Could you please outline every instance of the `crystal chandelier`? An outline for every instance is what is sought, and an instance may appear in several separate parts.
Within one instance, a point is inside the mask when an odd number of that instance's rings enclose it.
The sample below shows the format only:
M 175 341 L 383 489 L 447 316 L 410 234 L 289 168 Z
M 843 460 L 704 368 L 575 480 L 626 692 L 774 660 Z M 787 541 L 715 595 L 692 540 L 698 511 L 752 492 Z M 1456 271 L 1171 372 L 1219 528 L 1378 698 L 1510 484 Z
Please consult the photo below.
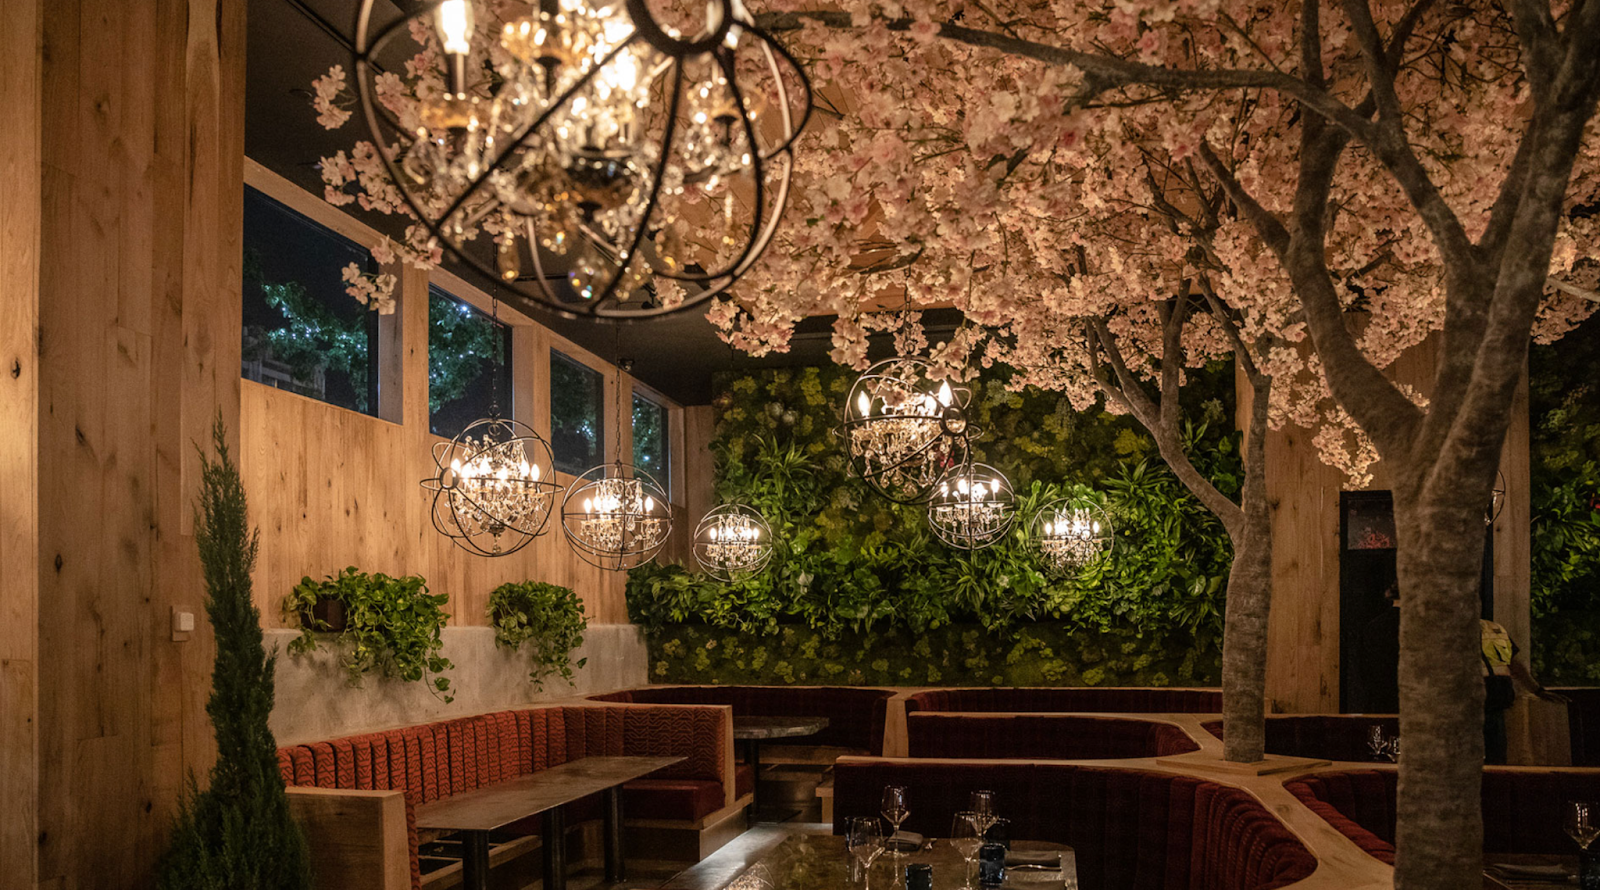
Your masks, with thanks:
M 752 267 L 776 230 L 787 200 L 795 143 L 811 112 L 810 85 L 799 63 L 770 35 L 756 26 L 740 0 L 711 0 L 704 21 L 687 33 L 657 19 L 644 0 L 541 0 L 537 3 L 458 0 L 405 5 L 406 16 L 374 23 L 374 0 L 362 0 L 357 16 L 353 66 L 361 110 L 394 187 L 394 200 L 412 213 L 437 243 L 524 297 L 569 317 L 648 317 L 688 308 L 726 290 Z M 466 243 L 492 239 L 494 248 L 469 249 Z M 571 289 L 552 286 L 565 278 Z
M 1035 516 L 1031 525 L 1031 538 L 1040 559 L 1051 572 L 1060 575 L 1071 574 L 1108 554 L 1114 544 L 1114 532 L 1109 516 L 1098 506 L 1084 499 L 1059 499 L 1044 506 Z
M 693 548 L 696 559 L 706 573 L 722 581 L 731 582 L 742 580 L 763 571 L 772 556 L 773 546 L 771 528 L 758 510 L 743 504 L 729 504 L 718 507 L 707 513 L 695 530 Z
M 481 556 L 505 556 L 520 550 L 545 531 L 555 496 L 562 488 L 550 480 L 551 452 L 545 440 L 525 424 L 493 415 L 473 423 L 448 442 L 437 443 L 432 451 L 437 472 L 420 484 L 433 493 L 431 516 L 436 529 L 464 549 Z
M 982 463 L 965 463 L 948 472 L 939 481 L 928 505 L 928 522 L 937 537 L 947 545 L 960 550 L 979 550 L 998 542 L 1010 529 L 1014 517 L 1015 499 L 1010 483 L 997 469 Z
M 665 543 L 672 527 L 671 511 L 665 491 L 648 473 L 618 461 L 592 468 L 575 479 L 568 489 L 562 508 L 562 520 L 568 543 L 579 556 L 592 565 L 609 570 L 625 570 L 650 562 Z
M 929 362 L 916 357 L 897 357 L 874 364 L 857 379 L 847 398 L 844 421 L 839 433 L 845 443 L 851 470 L 879 495 L 899 503 L 918 503 L 927 500 L 943 473 L 963 462 L 972 430 L 965 414 L 971 393 L 963 388 L 952 388 L 947 380 L 935 383 L 929 375 Z

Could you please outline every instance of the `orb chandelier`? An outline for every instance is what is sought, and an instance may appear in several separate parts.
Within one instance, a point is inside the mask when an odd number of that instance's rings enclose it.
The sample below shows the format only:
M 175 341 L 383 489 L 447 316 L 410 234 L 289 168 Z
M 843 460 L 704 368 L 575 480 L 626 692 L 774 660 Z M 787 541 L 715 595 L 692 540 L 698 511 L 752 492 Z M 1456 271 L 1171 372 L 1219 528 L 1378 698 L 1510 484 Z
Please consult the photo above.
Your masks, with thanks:
M 1109 517 L 1099 506 L 1085 499 L 1063 499 L 1050 502 L 1040 509 L 1031 522 L 1030 537 L 1039 558 L 1048 570 L 1057 575 L 1071 574 L 1104 557 L 1114 546 L 1114 530 Z
M 695 530 L 693 548 L 696 560 L 706 573 L 719 580 L 730 582 L 743 580 L 764 570 L 772 555 L 773 543 L 770 526 L 758 510 L 743 504 L 727 504 L 716 508 L 706 514 Z
M 793 167 L 792 149 L 811 112 L 811 89 L 801 65 L 735 0 L 710 0 L 703 22 L 676 27 L 655 17 L 645 0 L 541 0 L 537 3 L 446 0 L 403 5 L 407 15 L 374 23 L 374 0 L 362 0 L 357 15 L 352 65 L 362 114 L 394 187 L 394 200 L 412 213 L 437 243 L 528 299 L 568 317 L 645 318 L 690 308 L 724 291 L 748 271 L 770 242 L 786 205 Z M 476 250 L 466 244 L 491 238 L 494 245 Z
M 948 380 L 933 381 L 928 361 L 914 357 L 897 357 L 873 364 L 856 380 L 847 397 L 845 420 L 838 434 L 844 441 L 852 472 L 878 494 L 897 503 L 920 503 L 928 499 L 942 475 L 966 459 L 969 437 L 975 433 L 965 414 L 972 394 L 966 388 L 952 387 Z
M 431 514 L 435 528 L 465 550 L 481 556 L 498 557 L 517 552 L 546 530 L 555 497 L 563 488 L 551 480 L 552 455 L 547 442 L 526 424 L 492 415 L 471 424 L 450 441 L 437 443 L 432 450 L 437 472 L 420 483 L 433 493 Z
M 664 489 L 646 472 L 620 461 L 593 467 L 577 477 L 568 488 L 562 509 L 562 520 L 568 542 L 574 552 L 591 565 L 608 570 L 626 570 L 650 562 L 665 543 L 672 527 L 671 509 Z
M 940 479 L 928 505 L 928 522 L 935 535 L 949 547 L 969 551 L 982 549 L 999 541 L 1012 526 L 1015 508 L 1015 498 L 1010 483 L 1002 473 L 987 464 L 968 462 L 952 469 Z

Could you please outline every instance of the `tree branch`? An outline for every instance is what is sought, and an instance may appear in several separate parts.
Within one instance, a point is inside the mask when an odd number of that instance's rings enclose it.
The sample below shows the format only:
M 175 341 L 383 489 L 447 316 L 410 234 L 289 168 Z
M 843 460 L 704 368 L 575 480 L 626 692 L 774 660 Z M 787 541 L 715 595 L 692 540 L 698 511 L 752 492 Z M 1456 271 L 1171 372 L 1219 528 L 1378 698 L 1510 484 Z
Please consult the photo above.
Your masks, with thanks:
M 1268 246 L 1281 260 L 1288 251 L 1290 244 L 1290 233 L 1280 220 L 1253 198 L 1214 152 L 1207 141 L 1202 141 L 1199 147 L 1199 153 L 1208 170 L 1218 181 L 1229 198 L 1252 225 Z
M 1600 293 L 1560 280 L 1553 276 L 1546 278 L 1546 285 L 1573 296 L 1593 302 L 1600 303 Z

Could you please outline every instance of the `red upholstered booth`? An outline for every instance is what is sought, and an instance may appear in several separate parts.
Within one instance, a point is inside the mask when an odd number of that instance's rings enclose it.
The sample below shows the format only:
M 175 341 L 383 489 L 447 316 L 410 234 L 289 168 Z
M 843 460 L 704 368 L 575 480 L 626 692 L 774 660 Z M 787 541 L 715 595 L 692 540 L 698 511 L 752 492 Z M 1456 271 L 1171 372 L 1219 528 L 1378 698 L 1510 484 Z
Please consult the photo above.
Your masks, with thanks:
M 1221 690 L 1206 688 L 1001 687 L 997 688 L 953 688 L 921 691 L 906 698 L 906 713 L 918 711 L 1071 713 L 1221 713 Z
M 1551 689 L 1569 699 L 1568 714 L 1572 761 L 1574 767 L 1600 767 L 1600 687 L 1569 687 Z
M 735 716 L 791 716 L 828 718 L 829 726 L 815 735 L 791 739 L 776 739 L 763 743 L 837 747 L 868 754 L 882 753 L 888 699 L 896 693 L 892 690 L 876 688 L 759 686 L 650 686 L 590 696 L 595 701 L 730 705 Z
M 1484 853 L 1570 854 L 1574 847 L 1561 826 L 1566 801 L 1600 799 L 1600 770 L 1497 767 L 1483 769 Z M 1397 773 L 1393 767 L 1357 770 L 1324 771 L 1291 780 L 1284 786 L 1327 822 L 1375 858 L 1392 864 L 1394 860 Z
M 1249 793 L 1221 783 L 1153 771 L 1058 764 L 1000 763 L 843 758 L 836 765 L 835 826 L 852 816 L 877 815 L 883 787 L 892 784 L 907 786 L 910 815 L 906 829 L 928 835 L 947 835 L 953 814 L 965 808 L 969 792 L 978 789 L 994 790 L 999 814 L 1011 820 L 1011 837 L 1060 842 L 1074 847 L 1081 886 L 1125 890 L 1265 890 L 1282 887 L 1309 876 L 1318 863 L 1304 845 Z
M 912 757 L 1002 759 L 1051 759 L 1086 760 L 1170 756 L 1197 751 L 1200 747 L 1182 728 L 1160 721 L 1061 714 L 985 714 L 920 712 L 907 715 L 908 754 Z
M 1265 749 L 1268 754 L 1340 761 L 1365 762 L 1373 760 L 1368 741 L 1371 727 L 1380 725 L 1391 737 L 1398 733 L 1398 717 L 1393 715 L 1352 715 L 1275 715 L 1266 717 L 1265 736 Z M 1222 721 L 1209 721 L 1202 726 L 1219 739 L 1225 738 Z
M 724 779 L 731 759 L 727 710 L 710 707 L 606 707 L 594 706 L 506 711 L 278 749 L 279 762 L 286 784 L 332 788 L 404 791 L 413 887 L 421 887 L 415 806 L 590 756 L 684 756 L 687 760 L 624 786 L 624 807 L 627 817 L 694 820 L 726 806 Z

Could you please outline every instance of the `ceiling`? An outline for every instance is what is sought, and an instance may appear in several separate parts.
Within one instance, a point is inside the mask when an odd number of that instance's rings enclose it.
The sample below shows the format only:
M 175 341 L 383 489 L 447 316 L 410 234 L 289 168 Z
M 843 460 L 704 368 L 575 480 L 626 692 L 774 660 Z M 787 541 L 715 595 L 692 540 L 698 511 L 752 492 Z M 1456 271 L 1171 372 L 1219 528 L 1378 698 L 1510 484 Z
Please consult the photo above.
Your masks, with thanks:
M 248 25 L 246 155 L 315 195 L 323 192 L 318 160 L 346 148 L 365 135 L 357 116 L 339 130 L 329 132 L 316 123 L 311 104 L 310 83 L 338 63 L 351 70 L 350 43 L 358 3 L 353 0 L 249 0 Z M 632 358 L 635 377 L 682 404 L 705 404 L 711 400 L 711 374 L 737 368 L 823 364 L 829 362 L 831 318 L 811 318 L 802 323 L 787 354 L 759 359 L 732 354 L 700 312 L 692 311 L 653 320 L 625 323 L 566 319 L 502 292 L 505 301 L 604 359 Z M 349 207 L 342 208 L 377 230 L 397 238 L 402 228 L 397 218 Z M 957 313 L 946 311 L 925 314 L 931 340 L 940 340 L 956 327 Z M 465 265 L 446 261 L 449 270 L 493 293 L 496 284 Z M 379 0 L 374 16 L 396 15 L 409 0 Z M 892 348 L 886 337 L 874 340 L 873 355 L 887 354 Z

